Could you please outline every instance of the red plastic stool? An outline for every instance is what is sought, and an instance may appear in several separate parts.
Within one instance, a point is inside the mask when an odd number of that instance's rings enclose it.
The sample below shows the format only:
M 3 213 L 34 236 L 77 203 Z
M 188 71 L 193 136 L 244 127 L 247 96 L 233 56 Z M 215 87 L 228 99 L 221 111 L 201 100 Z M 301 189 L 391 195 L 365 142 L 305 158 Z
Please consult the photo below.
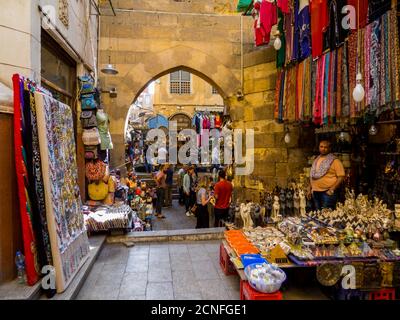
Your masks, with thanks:
M 272 293 L 264 293 L 254 290 L 247 281 L 241 281 L 241 300 L 282 300 L 283 298 L 282 293 L 279 291 Z
M 395 288 L 390 288 L 386 289 L 382 289 L 372 292 L 370 292 L 369 297 L 370 300 L 395 300 Z
M 223 244 L 221 242 L 220 247 L 220 265 L 225 275 L 235 275 L 237 272 L 233 264 L 230 260 L 229 256 Z

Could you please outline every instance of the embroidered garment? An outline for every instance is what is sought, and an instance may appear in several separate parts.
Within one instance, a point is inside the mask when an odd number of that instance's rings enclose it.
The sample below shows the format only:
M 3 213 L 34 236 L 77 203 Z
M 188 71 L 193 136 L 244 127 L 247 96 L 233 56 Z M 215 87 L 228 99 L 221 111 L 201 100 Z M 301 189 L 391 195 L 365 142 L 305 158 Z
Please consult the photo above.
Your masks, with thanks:
M 321 178 L 327 173 L 336 157 L 334 154 L 330 153 L 321 162 L 318 168 L 316 167 L 317 163 L 321 156 L 318 156 L 314 161 L 311 170 L 310 174 L 312 179 L 316 180 Z
M 311 20 L 310 15 L 309 0 L 300 0 L 299 4 L 298 15 L 298 23 L 299 45 L 299 59 L 302 60 L 306 58 L 311 55 L 311 31 L 310 22 Z

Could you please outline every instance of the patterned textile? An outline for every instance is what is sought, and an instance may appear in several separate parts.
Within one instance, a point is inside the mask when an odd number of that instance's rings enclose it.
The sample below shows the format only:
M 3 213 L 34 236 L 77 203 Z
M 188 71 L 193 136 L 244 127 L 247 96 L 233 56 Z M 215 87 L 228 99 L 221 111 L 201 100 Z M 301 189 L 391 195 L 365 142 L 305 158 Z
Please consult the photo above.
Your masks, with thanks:
M 337 62 L 336 73 L 337 71 L 336 77 L 336 81 L 335 85 L 336 89 L 336 109 L 335 116 L 337 120 L 340 120 L 342 115 L 342 67 L 343 51 L 343 47 L 339 47 L 337 51 Z
M 24 248 L 23 253 L 25 257 L 25 267 L 28 285 L 33 286 L 39 279 L 39 273 L 40 271 L 37 250 L 37 244 L 34 231 L 32 225 L 32 212 L 31 203 L 28 192 L 29 186 L 29 182 L 26 178 L 27 168 L 27 160 L 23 138 L 23 133 L 26 129 L 23 114 L 23 90 L 24 88 L 23 81 L 18 74 L 13 74 L 14 116 L 14 147 L 18 193 L 19 211 L 21 219 L 23 243 Z
M 26 133 L 27 140 L 29 140 L 27 151 L 27 165 L 29 181 L 31 187 L 28 191 L 32 206 L 32 220 L 34 231 L 36 235 L 38 254 L 41 266 L 48 265 L 53 265 L 49 233 L 47 224 L 43 182 L 41 168 L 41 164 L 36 115 L 36 109 L 34 97 L 34 88 L 25 81 L 24 100 L 24 115 L 27 134 Z
M 348 74 L 349 80 L 350 108 L 350 118 L 355 118 L 356 114 L 356 104 L 352 96 L 352 93 L 356 85 L 357 63 L 357 33 L 353 33 L 349 36 L 348 43 L 348 61 L 349 67 Z
M 349 80 L 348 59 L 348 46 L 347 42 L 346 42 L 343 48 L 342 69 L 342 113 L 341 111 L 342 117 L 349 117 L 350 113 L 350 105 L 349 98 L 350 100 L 349 89 Z
M 371 111 L 376 111 L 379 105 L 380 79 L 380 48 L 379 44 L 380 40 L 380 25 L 379 20 L 376 20 L 371 23 L 371 35 L 370 58 L 370 62 L 369 91 L 370 105 Z
M 311 54 L 311 31 L 310 22 L 311 20 L 310 15 L 309 0 L 300 0 L 299 5 L 298 23 L 299 45 L 299 59 L 302 60 L 310 56 Z
M 72 112 L 70 107 L 50 97 L 36 92 L 35 97 L 42 170 L 45 193 L 47 221 L 50 236 L 53 259 L 56 271 L 56 282 L 57 292 L 63 292 L 86 259 L 89 252 L 89 245 L 82 212 L 82 204 L 77 183 L 78 174 L 77 170 L 75 145 Z
M 303 108 L 302 116 L 301 120 L 305 121 L 309 121 L 310 120 L 312 115 L 311 92 L 310 88 L 312 87 L 311 80 L 311 68 L 312 58 L 310 57 L 305 60 L 304 61 L 304 74 L 303 95 Z
M 321 178 L 327 173 L 331 166 L 333 162 L 336 158 L 334 154 L 330 153 L 331 154 L 328 154 L 324 160 L 322 160 L 317 170 L 316 166 L 318 161 L 321 156 L 318 156 L 314 161 L 311 170 L 310 174 L 312 179 L 316 180 Z

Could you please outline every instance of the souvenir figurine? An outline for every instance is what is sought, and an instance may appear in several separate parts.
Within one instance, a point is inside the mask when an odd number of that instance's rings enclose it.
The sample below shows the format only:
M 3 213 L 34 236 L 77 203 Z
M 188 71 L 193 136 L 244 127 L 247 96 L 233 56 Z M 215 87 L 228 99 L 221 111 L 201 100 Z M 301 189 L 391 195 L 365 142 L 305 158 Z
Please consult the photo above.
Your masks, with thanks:
M 286 212 L 287 216 L 293 216 L 293 190 L 291 189 L 287 189 L 286 194 Z
M 279 197 L 275 195 L 274 197 L 274 201 L 273 206 L 272 213 L 271 217 L 273 221 L 278 221 L 279 215 L 280 206 L 279 201 Z
M 300 214 L 300 198 L 299 193 L 297 189 L 295 189 L 293 196 L 293 208 L 294 212 L 293 212 L 295 216 L 299 216 Z
M 271 193 L 267 193 L 266 200 L 265 205 L 266 203 L 266 213 L 268 217 L 270 217 L 272 212 L 273 198 Z
M 306 198 L 303 190 L 301 189 L 300 189 L 299 193 L 299 197 L 300 215 L 301 217 L 305 217 L 306 215 Z
M 280 215 L 283 217 L 287 216 L 286 215 L 286 199 L 285 190 L 283 189 L 282 188 L 279 195 L 280 207 Z

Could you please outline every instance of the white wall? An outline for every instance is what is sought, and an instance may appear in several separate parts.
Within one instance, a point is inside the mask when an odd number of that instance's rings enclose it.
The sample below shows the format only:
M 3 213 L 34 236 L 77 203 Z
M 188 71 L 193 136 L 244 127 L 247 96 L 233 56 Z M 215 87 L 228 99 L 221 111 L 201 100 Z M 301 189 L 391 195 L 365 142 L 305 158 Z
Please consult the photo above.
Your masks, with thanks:
M 0 82 L 11 88 L 12 84 L 11 78 L 14 73 L 18 73 L 25 76 L 40 82 L 41 53 L 40 36 L 42 20 L 43 16 L 38 9 L 39 5 L 44 8 L 49 5 L 54 6 L 56 14 L 55 24 L 64 37 L 65 37 L 82 59 L 82 61 L 55 30 L 49 30 L 52 36 L 71 56 L 77 63 L 79 69 L 79 64 L 87 65 L 89 69 L 95 70 L 97 63 L 97 16 L 93 15 L 89 15 L 89 10 L 90 0 L 69 0 L 69 26 L 67 29 L 58 18 L 58 0 L 0 0 Z M 97 13 L 93 7 L 91 13 Z

